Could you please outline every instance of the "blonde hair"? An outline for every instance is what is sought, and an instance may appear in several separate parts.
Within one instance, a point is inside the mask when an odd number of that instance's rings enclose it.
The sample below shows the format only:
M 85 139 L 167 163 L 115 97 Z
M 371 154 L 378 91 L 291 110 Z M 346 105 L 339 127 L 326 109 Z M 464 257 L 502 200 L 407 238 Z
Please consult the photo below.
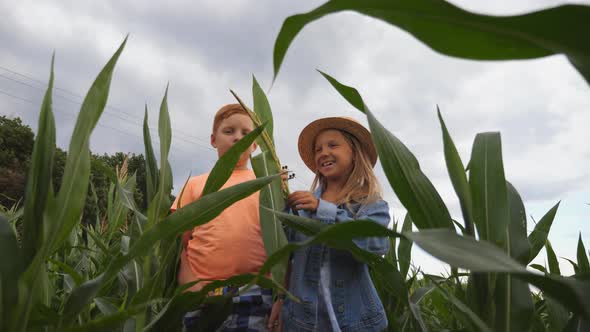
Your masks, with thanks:
M 369 204 L 380 200 L 382 196 L 380 184 L 373 171 L 373 168 L 368 153 L 363 148 L 358 139 L 353 135 L 345 131 L 338 129 L 334 129 L 339 131 L 344 137 L 353 152 L 353 168 L 346 182 L 338 199 L 335 203 L 339 205 L 344 203 L 348 206 L 352 203 Z M 326 180 L 320 172 L 316 170 L 316 174 L 310 190 L 315 191 L 320 185 L 323 192 L 327 185 Z
M 213 129 L 212 133 L 215 134 L 221 123 L 224 120 L 235 114 L 242 114 L 249 115 L 245 109 L 239 104 L 227 104 L 220 108 L 215 115 L 213 125 Z

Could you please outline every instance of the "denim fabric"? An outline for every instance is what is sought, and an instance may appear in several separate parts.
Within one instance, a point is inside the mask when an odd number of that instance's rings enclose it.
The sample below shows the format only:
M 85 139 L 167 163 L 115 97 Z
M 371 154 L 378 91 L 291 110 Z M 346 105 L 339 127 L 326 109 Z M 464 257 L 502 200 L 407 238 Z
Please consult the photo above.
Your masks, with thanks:
M 329 248 L 323 245 L 313 245 L 294 252 L 291 259 L 291 273 L 289 283 L 289 291 L 300 299 L 300 303 L 285 299 L 282 311 L 284 331 L 319 331 L 325 323 L 331 322 L 330 318 L 325 316 L 331 312 L 335 314 L 338 326 L 341 331 L 383 331 L 387 326 L 387 319 L 381 302 L 369 274 L 368 265 L 357 261 L 348 251 Z M 355 204 L 339 206 L 321 199 L 317 210 L 314 214 L 301 210 L 299 214 L 326 224 L 330 224 L 365 219 L 369 219 L 387 227 L 391 219 L 388 204 L 382 200 L 366 205 Z M 353 240 L 360 248 L 378 255 L 383 255 L 390 249 L 387 238 L 369 237 L 371 238 L 358 238 Z M 291 229 L 287 229 L 289 242 L 301 242 L 307 239 L 305 235 Z M 321 195 L 321 191 L 315 191 L 318 199 Z M 323 286 L 327 286 L 329 292 L 322 291 Z M 329 294 L 329 298 L 322 298 L 322 294 Z M 327 268 L 329 273 L 320 272 Z

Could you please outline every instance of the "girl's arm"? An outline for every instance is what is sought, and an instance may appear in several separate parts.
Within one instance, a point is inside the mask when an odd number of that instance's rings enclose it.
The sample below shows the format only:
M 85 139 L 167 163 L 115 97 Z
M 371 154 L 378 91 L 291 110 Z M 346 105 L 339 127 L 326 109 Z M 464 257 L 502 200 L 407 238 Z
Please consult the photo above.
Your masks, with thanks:
M 370 220 L 387 227 L 391 220 L 390 212 L 387 202 L 380 200 L 374 203 L 364 205 L 359 209 L 357 214 L 354 218 L 349 216 L 348 210 L 339 207 L 335 204 L 321 199 L 319 199 L 319 203 L 314 217 L 324 223 L 329 224 L 359 220 Z M 385 255 L 389 249 L 389 242 L 386 237 L 366 237 L 362 238 L 353 239 L 353 242 L 362 249 L 378 255 Z

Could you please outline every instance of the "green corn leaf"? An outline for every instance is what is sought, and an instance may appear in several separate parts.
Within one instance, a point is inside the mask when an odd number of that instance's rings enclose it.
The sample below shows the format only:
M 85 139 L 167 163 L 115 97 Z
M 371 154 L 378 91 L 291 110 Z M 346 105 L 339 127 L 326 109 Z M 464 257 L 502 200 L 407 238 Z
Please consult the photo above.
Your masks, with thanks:
M 442 199 L 431 182 L 421 170 L 417 159 L 401 141 L 381 125 L 364 103 L 362 98 L 356 89 L 343 85 L 327 74 L 320 72 L 351 105 L 364 112 L 367 116 L 373 141 L 379 156 L 382 166 L 391 186 L 399 199 L 410 214 L 412 220 L 419 229 L 438 228 L 446 228 L 453 229 L 453 223 L 447 208 Z
M 85 306 L 96 297 L 98 290 L 107 279 L 105 274 L 101 274 L 97 277 L 85 282 L 73 289 L 65 304 L 62 317 L 66 326 L 75 320 L 77 315 L 84 310 Z
M 366 114 L 366 106 L 363 99 L 358 90 L 350 86 L 345 85 L 341 83 L 331 76 L 319 70 L 317 71 L 336 89 L 338 93 L 354 107 L 360 111 Z
M 53 54 L 51 64 L 50 77 L 47 89 L 43 100 L 39 117 L 38 129 L 31 158 L 31 163 L 27 177 L 27 183 L 25 189 L 25 197 L 23 219 L 23 252 L 24 266 L 29 265 L 35 254 L 39 249 L 43 241 L 43 234 L 45 227 L 43 223 L 44 218 L 43 214 L 47 200 L 48 192 L 53 190 L 52 183 L 52 168 L 54 155 L 56 134 L 55 126 L 55 122 L 52 110 L 52 93 L 54 78 L 54 60 L 55 56 Z
M 398 260 L 396 250 L 398 250 L 397 239 L 396 237 L 391 237 L 393 238 L 389 238 L 389 249 L 386 255 L 385 254 L 385 259 L 390 263 L 397 267 L 398 263 Z M 393 225 L 393 230 L 398 231 L 398 229 L 397 224 L 398 226 L 397 220 Z M 403 278 L 404 277 L 406 276 L 402 274 Z
M 306 25 L 329 14 L 351 10 L 380 20 L 403 29 L 434 50 L 446 55 L 462 58 L 478 60 L 496 60 L 529 59 L 558 54 L 565 54 L 574 67 L 590 82 L 590 46 L 587 42 L 586 31 L 590 31 L 590 7 L 579 5 L 565 5 L 515 16 L 493 16 L 478 14 L 462 9 L 446 1 L 416 0 L 385 1 L 375 0 L 356 1 L 352 0 L 335 0 L 329 1 L 309 12 L 288 17 L 284 22 L 276 39 L 273 53 L 274 79 L 277 75 L 289 47 L 296 36 Z
M 382 257 L 361 249 L 353 242 L 353 238 L 372 237 L 399 237 L 400 234 L 369 220 L 357 220 L 328 226 L 317 222 L 316 220 L 275 211 L 274 213 L 288 226 L 310 237 L 302 243 L 291 243 L 283 247 L 268 258 L 259 273 L 263 275 L 293 251 L 314 244 L 322 243 L 333 248 L 349 251 L 357 260 L 365 263 L 371 268 L 373 276 L 377 278 L 377 283 L 384 286 L 385 291 L 401 299 L 407 304 L 408 292 L 404 279 L 395 266 Z
M 529 263 L 537 256 L 539 252 L 545 245 L 548 234 L 556 214 L 560 203 L 559 202 L 547 212 L 536 225 L 533 231 L 529 234 L 528 239 L 531 249 L 531 254 L 529 258 Z
M 61 187 L 55 203 L 57 207 L 54 214 L 50 217 L 53 232 L 57 232 L 58 237 L 48 239 L 54 243 L 53 248 L 57 248 L 67 237 L 73 228 L 80 220 L 86 197 L 90 172 L 90 159 L 89 144 L 90 136 L 100 117 L 106 105 L 113 72 L 117 61 L 126 43 L 127 37 L 122 44 L 102 70 L 88 92 L 83 102 L 70 143 Z
M 539 300 L 540 305 L 536 307 L 536 310 L 533 317 L 532 326 L 532 331 L 547 332 L 546 322 L 545 324 L 543 321 L 541 315 L 541 310 L 545 310 L 544 302 L 541 300 Z
M 473 201 L 464 166 L 453 141 L 449 133 L 441 114 L 440 110 L 437 105 L 437 112 L 442 131 L 445 158 L 448 172 L 455 191 L 459 200 L 465 225 L 464 233 L 474 236 L 473 215 Z
M 533 300 L 527 283 L 510 275 L 498 275 L 496 281 L 494 298 L 496 311 L 495 316 L 495 326 L 496 330 L 509 331 L 527 331 L 531 329 L 532 316 L 534 312 Z M 510 222 L 506 234 L 506 252 L 513 258 L 517 260 L 522 264 L 525 264 L 530 254 L 526 234 L 526 215 L 522 201 L 518 193 L 510 183 L 506 182 L 508 191 L 510 214 Z
M 550 274 L 561 275 L 559 264 L 557 257 L 551 245 L 549 240 L 547 238 L 545 248 L 546 248 L 548 264 L 549 266 L 549 272 Z
M 126 38 L 121 45 L 97 77 L 84 99 L 71 139 L 61 186 L 58 195 L 54 198 L 52 189 L 47 191 L 47 201 L 45 205 L 44 236 L 44 240 L 34 259 L 25 272 L 23 279 L 23 299 L 17 304 L 13 329 L 21 331 L 27 328 L 29 314 L 37 298 L 44 298 L 43 292 L 48 290 L 42 286 L 46 281 L 46 274 L 42 273 L 44 269 L 44 263 L 48 256 L 68 238 L 73 228 L 79 223 L 88 190 L 90 171 L 90 158 L 89 143 L 90 135 L 105 107 L 113 71 L 116 63 L 126 43 Z
M 96 246 L 100 249 L 102 254 L 106 256 L 109 255 L 109 250 L 105 244 L 104 243 L 102 239 L 100 239 L 94 230 L 88 230 L 87 233 L 90 237 Z
M 158 170 L 154 152 L 153 150 L 149 127 L 148 122 L 148 112 L 146 104 L 143 126 L 143 135 L 145 150 L 145 161 L 146 175 L 147 197 L 144 199 L 148 202 L 151 202 L 155 196 L 157 190 L 158 184 Z
M 473 146 L 470 164 L 470 172 L 469 181 L 473 202 L 474 221 L 477 227 L 479 238 L 494 243 L 500 247 L 504 247 L 509 219 L 509 212 L 507 189 L 502 160 L 501 140 L 499 133 L 481 133 L 476 136 Z
M 276 215 L 270 210 L 279 211 L 283 211 L 285 207 L 285 201 L 282 194 L 281 179 L 272 182 L 263 188 L 260 193 L 260 221 L 262 237 L 267 256 L 270 256 L 288 243 L 285 233 L 281 224 Z M 273 163 L 269 151 L 263 151 L 262 153 L 252 158 L 251 163 L 257 177 L 262 177 L 281 173 L 276 164 L 277 163 Z M 274 279 L 280 282 L 284 280 L 287 269 L 288 260 L 286 258 L 278 264 L 274 266 L 271 272 Z
M 513 276 L 508 274 L 497 275 L 495 291 L 496 313 L 496 323 L 495 328 L 499 331 L 529 331 L 531 327 L 532 317 L 534 310 L 533 302 L 528 283 Z
M 67 264 L 63 262 L 58 260 L 51 259 L 48 261 L 60 268 L 68 275 L 69 275 L 76 285 L 80 284 L 84 281 L 84 277 L 79 273 L 74 268 Z
M 268 151 L 271 155 L 273 161 L 279 168 L 281 165 L 280 161 L 276 153 L 273 140 L 271 135 L 265 130 L 264 130 L 258 140 L 258 142 L 262 152 Z M 249 115 L 256 126 L 263 125 L 260 119 L 261 117 L 270 119 L 270 123 L 272 124 L 272 115 L 270 109 L 270 105 L 267 110 L 260 111 L 261 115 L 251 111 L 234 91 L 230 90 L 230 91 L 235 98 L 242 107 Z M 266 103 L 268 102 L 264 93 L 261 89 L 256 88 L 256 85 L 253 84 L 253 91 L 256 91 L 255 99 L 262 98 L 267 101 L 258 103 Z M 285 188 L 285 196 L 288 195 L 288 188 Z
M 567 326 L 564 329 L 565 332 L 579 332 L 590 331 L 590 321 L 586 320 L 583 320 L 580 316 L 576 315 L 574 315 L 568 322 Z
M 168 154 L 170 149 L 171 139 L 171 126 L 167 103 L 168 85 L 161 103 L 159 115 L 158 128 L 160 144 L 160 167 L 158 177 L 158 184 L 157 191 L 148 208 L 148 219 L 147 228 L 151 228 L 168 214 L 171 204 L 170 199 L 170 195 L 172 188 L 172 178 L 171 167 L 168 160 Z
M 501 249 L 485 241 L 478 241 L 472 238 L 459 236 L 454 231 L 442 230 L 424 230 L 419 232 L 404 233 L 404 235 L 429 253 L 437 258 L 454 266 L 467 269 L 478 272 L 504 272 L 521 271 L 525 268 L 512 259 Z M 485 250 L 485 252 L 475 252 L 475 250 Z
M 18 281 L 20 274 L 25 270 L 24 261 L 22 256 L 22 252 L 18 245 L 15 232 L 5 217 L 0 215 L 0 250 L 3 254 L 3 261 L 0 265 L 0 308 L 3 308 L 0 311 L 0 330 L 8 330 L 8 323 L 11 316 L 11 309 L 18 300 Z
M 406 233 L 402 234 L 413 241 L 424 250 L 435 257 L 453 266 L 470 270 L 476 272 L 510 273 L 517 278 L 535 286 L 573 312 L 581 314 L 586 318 L 590 318 L 590 299 L 586 294 L 590 293 L 590 282 L 550 275 L 540 275 L 530 272 L 522 265 L 505 254 L 500 248 L 486 241 L 477 241 L 473 238 L 460 236 L 451 231 L 443 230 L 425 230 L 420 232 Z
M 134 193 L 136 189 L 136 175 L 134 174 L 129 177 L 122 183 L 115 183 L 115 188 L 116 190 L 118 203 L 127 209 L 133 211 L 137 210 L 134 197 Z
M 571 264 L 573 269 L 574 269 L 574 273 L 577 274 L 579 273 L 579 268 L 578 264 L 570 259 L 562 257 L 559 257 L 566 260 Z
M 145 303 L 131 307 L 121 311 L 117 311 L 101 317 L 90 320 L 86 323 L 79 326 L 64 329 L 64 332 L 69 332 L 114 331 L 121 327 L 125 321 L 134 316 L 135 316 L 144 311 L 151 305 L 162 302 L 162 300 L 156 300 L 158 299 Z M 98 304 L 97 307 L 101 308 Z
M 64 307 L 64 315 L 66 319 L 66 323 L 70 323 L 89 301 L 94 298 L 105 282 L 112 280 L 121 269 L 133 259 L 144 256 L 149 253 L 151 248 L 159 241 L 171 241 L 179 234 L 209 221 L 217 216 L 226 208 L 235 202 L 246 197 L 259 190 L 264 186 L 280 176 L 260 178 L 239 184 L 207 195 L 179 209 L 164 220 L 143 233 L 132 245 L 127 255 L 120 256 L 111 261 L 105 272 L 94 279 L 88 281 L 73 290 Z
M 569 311 L 565 308 L 558 302 L 553 299 L 553 298 L 545 296 L 544 298 L 546 307 L 546 312 L 548 317 L 549 329 L 551 331 L 563 331 L 568 322 L 569 318 Z
M 176 210 L 181 208 L 181 204 L 185 191 L 187 184 L 188 184 L 191 177 L 191 173 L 189 171 L 189 174 L 179 194 L 177 204 L 174 208 Z
M 162 170 L 163 167 L 169 166 L 164 163 L 164 161 L 167 161 L 170 148 L 171 140 L 171 127 L 170 118 L 169 114 L 167 101 L 168 91 L 168 87 L 167 85 L 165 92 L 160 108 L 158 126 L 158 131 L 160 143 L 160 175 L 160 181 L 164 175 L 166 174 L 166 170 Z M 166 187 L 161 180 L 159 184 L 159 191 L 165 191 Z
M 241 155 L 251 146 L 254 141 L 262 132 L 266 124 L 266 123 L 256 128 L 230 147 L 227 152 L 219 158 L 209 175 L 203 189 L 202 196 L 219 190 L 232 174 L 236 165 L 239 160 Z
M 74 226 L 79 222 L 88 189 L 88 181 L 90 174 L 90 152 L 89 148 L 90 136 L 106 105 L 113 72 L 118 59 L 127 41 L 127 37 L 99 74 L 83 101 L 70 144 L 61 187 L 55 203 L 57 207 L 50 219 L 55 230 L 59 234 L 54 243 L 54 248 L 60 245 L 70 233 Z
M 453 219 L 454 220 L 452 220 L 454 224 L 461 232 L 461 234 L 468 235 L 470 235 L 469 234 L 466 229 L 462 224 L 457 221 Z
M 34 300 L 33 295 L 34 279 L 39 278 L 41 274 L 37 272 L 45 258 L 45 253 L 39 253 L 46 244 L 45 234 L 47 227 L 44 223 L 44 212 L 47 205 L 52 204 L 53 199 L 53 192 L 51 178 L 55 146 L 55 122 L 52 110 L 52 93 L 54 77 L 54 55 L 52 57 L 49 83 L 42 103 L 37 134 L 34 144 L 25 190 L 25 198 L 23 216 L 23 248 L 21 252 L 17 245 L 13 247 L 10 235 L 2 222 L 2 236 L 6 246 L 4 252 L 9 253 L 7 257 L 9 270 L 2 270 L 2 305 L 4 309 L 1 314 L 2 324 L 0 324 L 0 328 L 5 329 L 1 325 L 9 326 L 11 319 L 14 330 L 25 330 L 28 323 L 28 318 Z M 28 274 L 28 281 L 25 285 L 26 289 L 19 291 L 18 284 L 19 277 L 25 270 L 36 271 Z M 11 232 L 12 228 L 8 225 Z
M 470 323 L 476 326 L 478 331 L 482 331 L 491 332 L 492 330 L 481 320 L 477 314 L 473 312 L 470 308 L 452 294 L 448 292 L 442 287 L 435 282 L 432 283 L 437 287 L 437 291 L 441 294 L 446 301 L 451 303 L 458 311 L 458 318 L 462 320 L 469 326 Z
M 253 81 L 252 88 L 254 107 L 254 111 L 260 120 L 261 123 L 267 123 L 266 128 L 266 132 L 270 138 L 271 142 L 274 142 L 274 131 L 273 118 L 271 108 L 266 95 L 260 86 L 258 82 L 253 75 Z M 266 146 L 263 141 L 258 144 L 261 148 Z M 267 149 L 270 147 L 266 147 Z
M 586 255 L 586 250 L 582 240 L 581 234 L 580 232 L 577 248 L 577 261 L 580 273 L 590 273 L 590 266 L 587 254 Z
M 160 252 L 158 256 L 158 261 L 159 265 L 154 276 L 152 274 L 150 281 L 153 281 L 153 294 L 157 294 L 159 296 L 168 298 L 173 295 L 177 280 L 177 273 L 180 260 L 180 256 L 182 249 L 182 240 L 180 236 L 177 236 L 174 241 L 161 242 Z M 135 296 L 132 300 L 135 301 Z
M 105 298 L 103 297 L 98 297 L 94 299 L 94 302 L 103 315 L 110 315 L 115 313 L 119 310 L 118 309 L 115 305 Z
M 427 332 L 428 330 L 427 326 L 422 318 L 421 310 L 419 304 L 422 299 L 435 288 L 432 284 L 425 287 L 421 287 L 417 289 L 410 295 L 408 300 L 410 311 L 412 314 L 416 323 L 417 323 L 416 330 L 418 331 Z
M 120 231 L 127 218 L 130 208 L 134 212 L 136 209 L 133 196 L 136 184 L 135 174 L 127 179 L 121 184 L 117 178 L 117 182 L 111 184 L 111 191 L 109 195 L 108 205 L 109 215 L 108 221 L 109 225 L 108 234 L 105 243 L 110 243 L 110 241 L 115 234 Z
M 530 256 L 530 245 L 527 238 L 527 224 L 525 207 L 519 194 L 511 183 L 507 182 L 508 195 L 510 212 L 510 223 L 508 229 L 509 241 L 506 242 L 509 244 L 509 250 L 510 256 L 514 258 L 522 264 L 527 264 Z
M 541 265 L 537 264 L 531 264 L 529 265 L 532 269 L 533 268 L 539 271 L 544 273 L 548 273 L 545 267 Z
M 210 283 L 205 286 L 199 292 L 180 292 L 175 295 L 154 318 L 146 328 L 147 331 L 168 331 L 178 327 L 184 314 L 189 311 L 195 310 L 198 306 L 207 300 L 207 294 L 216 288 L 228 286 L 238 287 L 248 284 L 257 284 L 263 288 L 274 288 L 279 289 L 290 297 L 296 300 L 281 284 L 263 276 L 250 274 L 244 274 L 231 277 L 225 280 L 217 280 Z
M 411 256 L 412 242 L 404 238 L 400 238 L 398 250 L 399 267 L 401 275 L 406 278 L 411 262 Z M 412 221 L 410 216 L 407 212 L 402 227 L 402 233 L 407 232 L 412 232 Z
M 418 288 L 414 291 L 410 297 L 410 302 L 414 304 L 418 304 L 430 293 L 435 289 L 434 284 L 430 284 L 426 286 Z

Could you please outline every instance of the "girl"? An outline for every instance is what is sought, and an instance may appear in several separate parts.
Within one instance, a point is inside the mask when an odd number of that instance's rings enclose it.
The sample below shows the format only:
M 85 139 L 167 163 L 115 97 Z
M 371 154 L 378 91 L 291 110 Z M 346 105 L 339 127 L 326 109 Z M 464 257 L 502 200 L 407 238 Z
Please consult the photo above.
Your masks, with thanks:
M 391 219 L 387 203 L 381 199 L 380 186 L 373 172 L 377 156 L 369 131 L 352 119 L 340 117 L 318 119 L 304 128 L 299 137 L 299 152 L 304 162 L 316 175 L 311 191 L 297 191 L 288 196 L 288 205 L 302 216 L 327 224 L 346 222 L 358 219 L 369 219 L 387 227 Z M 329 248 L 323 245 L 315 245 L 293 252 L 289 282 L 289 291 L 302 301 L 298 303 L 287 299 L 275 301 L 269 322 L 269 330 L 282 329 L 286 331 L 383 331 L 387 326 L 386 315 L 370 276 L 367 265 L 356 260 L 349 252 Z M 361 238 L 353 240 L 360 248 L 383 256 L 388 250 L 387 238 Z M 303 242 L 307 236 L 290 229 L 289 241 Z

